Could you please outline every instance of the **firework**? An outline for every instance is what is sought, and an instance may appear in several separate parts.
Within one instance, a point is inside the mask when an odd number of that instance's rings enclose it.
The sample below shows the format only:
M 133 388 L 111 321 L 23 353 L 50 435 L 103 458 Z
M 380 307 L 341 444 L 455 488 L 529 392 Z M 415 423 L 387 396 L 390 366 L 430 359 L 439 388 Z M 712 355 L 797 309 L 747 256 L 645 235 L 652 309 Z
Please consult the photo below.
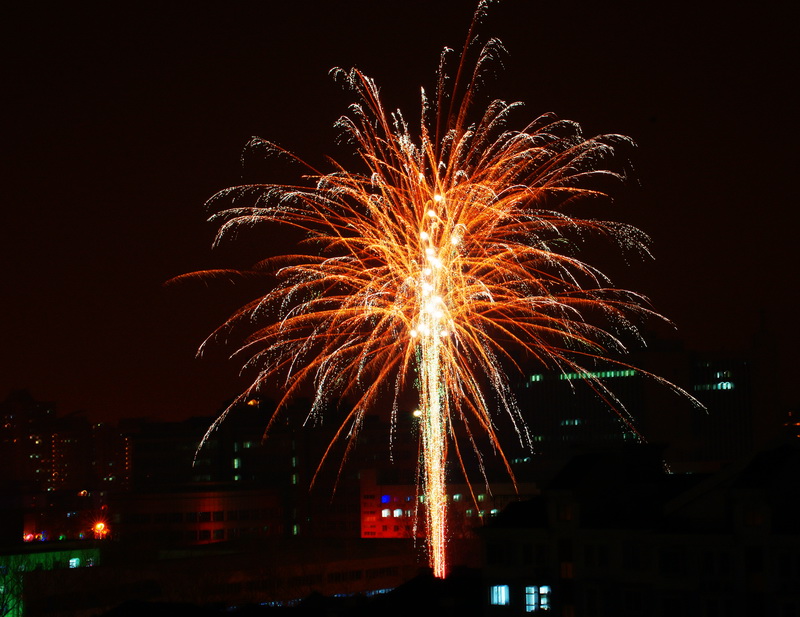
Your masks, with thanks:
M 267 431 L 292 397 L 311 385 L 315 393 L 309 414 L 320 415 L 333 398 L 353 402 L 336 435 L 352 448 L 365 415 L 377 403 L 392 400 L 392 414 L 398 414 L 400 395 L 411 388 L 418 392 L 420 415 L 420 480 L 430 563 L 436 576 L 445 576 L 447 531 L 446 462 L 463 466 L 454 428 L 458 423 L 469 443 L 479 432 L 487 435 L 510 471 L 495 431 L 494 413 L 509 413 L 521 441 L 530 445 L 526 425 L 512 395 L 506 373 L 522 355 L 550 368 L 584 375 L 634 432 L 624 408 L 586 366 L 625 350 L 618 332 L 636 333 L 635 322 L 650 311 L 639 294 L 613 288 L 601 272 L 577 257 L 575 240 L 586 234 L 600 234 L 623 248 L 647 253 L 647 236 L 629 225 L 569 216 L 573 201 L 604 197 L 605 178 L 621 179 L 622 172 L 608 170 L 617 148 L 631 142 L 618 134 L 585 138 L 576 123 L 545 114 L 521 129 L 508 128 L 518 104 L 494 100 L 475 114 L 477 88 L 490 60 L 503 48 L 495 39 L 478 46 L 473 32 L 486 6 L 481 2 L 461 54 L 443 52 L 434 96 L 422 92 L 421 122 L 416 132 L 400 111 L 386 112 L 375 82 L 357 70 L 333 72 L 355 94 L 356 102 L 337 123 L 359 156 L 357 171 L 332 162 L 333 172 L 320 172 L 271 142 L 254 138 L 248 147 L 285 155 L 306 166 L 305 185 L 253 185 L 228 188 L 210 199 L 222 239 L 244 225 L 283 223 L 305 231 L 302 254 L 268 258 L 253 269 L 277 275 L 277 285 L 232 315 L 210 341 L 243 326 L 249 332 L 238 351 L 256 377 L 238 401 L 254 396 L 268 380 L 278 379 L 283 392 Z

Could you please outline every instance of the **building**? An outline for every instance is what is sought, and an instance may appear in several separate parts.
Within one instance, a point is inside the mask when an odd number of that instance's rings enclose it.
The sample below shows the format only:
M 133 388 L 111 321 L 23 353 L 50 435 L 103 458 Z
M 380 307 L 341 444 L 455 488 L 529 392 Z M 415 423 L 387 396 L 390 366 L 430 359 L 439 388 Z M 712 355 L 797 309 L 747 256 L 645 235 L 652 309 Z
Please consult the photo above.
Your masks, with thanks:
M 358 469 L 352 466 L 345 473 L 332 461 L 318 469 L 335 427 L 299 427 L 308 411 L 301 406 L 289 412 L 284 420 L 275 424 L 265 440 L 263 431 L 275 409 L 269 400 L 253 399 L 230 410 L 225 420 L 203 440 L 215 417 L 194 417 L 181 422 L 128 422 L 125 435 L 129 441 L 132 472 L 131 491 L 114 493 L 110 505 L 117 539 L 139 545 L 189 546 L 260 537 L 359 538 Z
M 361 538 L 425 538 L 425 508 L 424 497 L 413 480 L 413 476 L 402 483 L 398 482 L 397 474 L 390 471 L 361 470 Z M 528 483 L 516 485 L 508 481 L 504 483 L 493 483 L 488 487 L 483 483 L 471 487 L 466 484 L 448 484 L 448 537 L 453 540 L 474 538 L 476 529 L 487 522 L 509 504 L 529 498 L 538 492 L 536 486 Z
M 287 517 L 284 500 L 280 491 L 270 488 L 251 488 L 199 485 L 176 490 L 147 493 L 139 492 L 120 493 L 111 498 L 110 509 L 112 513 L 111 525 L 116 540 L 139 549 L 149 549 L 199 545 L 220 542 L 282 537 L 286 535 Z
M 663 444 L 665 461 L 676 471 L 712 471 L 749 453 L 757 445 L 753 438 L 757 422 L 752 363 L 744 354 L 701 353 L 685 351 L 681 346 L 663 343 L 620 360 L 630 364 L 601 363 L 581 372 L 561 371 L 531 372 L 517 390 L 521 408 L 527 420 L 538 467 L 544 478 L 564 464 L 564 454 L 571 455 L 582 448 L 621 445 L 638 441 L 646 441 Z
M 125 489 L 130 476 L 130 461 L 125 439 L 119 432 L 105 425 L 92 425 L 80 414 L 58 417 L 54 403 L 37 401 L 27 390 L 12 391 L 0 405 L 0 463 L 3 473 L 0 483 L 2 527 L 0 538 L 7 544 L 23 541 L 71 540 L 94 539 L 97 533 L 97 525 L 107 525 L 107 500 L 109 491 Z
M 511 505 L 480 532 L 485 547 L 484 598 L 487 615 L 519 615 L 540 611 L 559 616 L 628 617 L 800 615 L 800 522 L 800 447 L 796 444 L 781 444 L 713 474 L 669 474 L 664 471 L 660 453 L 654 447 L 600 451 L 575 458 L 536 499 Z
M 26 615 L 46 617 L 92 617 L 125 603 L 142 602 L 208 605 L 223 607 L 264 604 L 276 606 L 296 604 L 313 594 L 338 595 L 360 594 L 366 596 L 387 592 L 413 577 L 419 570 L 416 555 L 409 545 L 390 541 L 345 541 L 321 543 L 292 537 L 286 541 L 253 542 L 236 547 L 216 545 L 162 552 L 159 558 L 142 561 L 111 554 L 102 565 L 90 568 L 31 572 L 25 579 Z
M 47 572 L 49 577 L 53 577 L 53 571 L 74 570 L 100 565 L 100 551 L 98 547 L 80 543 L 50 543 L 48 544 L 35 544 L 7 549 L 0 549 L 0 614 L 4 617 L 21 617 L 32 614 L 30 604 L 35 602 L 36 595 L 30 584 L 30 577 L 39 573 Z

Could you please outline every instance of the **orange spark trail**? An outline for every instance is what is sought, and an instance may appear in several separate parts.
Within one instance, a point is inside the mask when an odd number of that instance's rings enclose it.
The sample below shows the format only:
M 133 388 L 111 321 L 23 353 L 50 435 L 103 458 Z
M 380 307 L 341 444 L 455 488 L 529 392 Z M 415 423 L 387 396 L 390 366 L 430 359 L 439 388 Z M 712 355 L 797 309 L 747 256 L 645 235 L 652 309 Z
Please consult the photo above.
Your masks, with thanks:
M 334 72 L 358 99 L 337 124 L 355 147 L 362 168 L 355 172 L 335 163 L 331 173 L 317 171 L 274 144 L 255 138 L 249 147 L 286 155 L 307 167 L 306 186 L 256 185 L 227 188 L 211 199 L 221 239 L 241 226 L 278 222 L 305 230 L 307 253 L 266 259 L 253 269 L 277 274 L 278 285 L 236 312 L 209 340 L 226 339 L 243 327 L 248 332 L 238 352 L 257 376 L 233 406 L 257 393 L 268 380 L 280 379 L 284 390 L 267 432 L 293 396 L 310 384 L 316 392 L 309 415 L 319 415 L 334 396 L 354 403 L 336 435 L 352 447 L 365 414 L 380 401 L 393 397 L 393 414 L 398 413 L 400 393 L 413 387 L 420 398 L 420 470 L 430 564 L 436 576 L 445 577 L 447 532 L 446 471 L 449 443 L 459 452 L 454 423 L 463 427 L 469 441 L 478 432 L 486 433 L 504 460 L 492 417 L 499 411 L 510 414 L 521 440 L 530 445 L 526 425 L 510 391 L 504 367 L 518 368 L 508 350 L 522 353 L 548 367 L 590 376 L 591 362 L 625 350 L 618 333 L 638 335 L 634 321 L 651 313 L 641 295 L 613 288 L 602 273 L 576 256 L 575 240 L 586 234 L 600 235 L 623 248 L 648 254 L 646 235 L 626 224 L 570 217 L 567 211 L 576 200 L 605 197 L 597 180 L 623 176 L 606 168 L 618 147 L 628 148 L 630 140 L 614 134 L 585 138 L 576 123 L 545 114 L 518 131 L 507 127 L 518 104 L 496 100 L 475 114 L 476 89 L 488 63 L 502 48 L 496 39 L 476 47 L 474 29 L 486 6 L 480 3 L 452 82 L 447 80 L 447 53 L 442 54 L 435 97 L 430 100 L 423 90 L 421 124 L 416 134 L 400 112 L 386 113 L 375 82 L 357 70 Z M 608 401 L 630 429 L 635 430 L 626 411 L 598 379 L 587 376 L 596 392 Z M 214 276 L 222 271 L 208 271 L 185 276 Z M 209 430 L 213 431 L 225 417 L 225 411 Z

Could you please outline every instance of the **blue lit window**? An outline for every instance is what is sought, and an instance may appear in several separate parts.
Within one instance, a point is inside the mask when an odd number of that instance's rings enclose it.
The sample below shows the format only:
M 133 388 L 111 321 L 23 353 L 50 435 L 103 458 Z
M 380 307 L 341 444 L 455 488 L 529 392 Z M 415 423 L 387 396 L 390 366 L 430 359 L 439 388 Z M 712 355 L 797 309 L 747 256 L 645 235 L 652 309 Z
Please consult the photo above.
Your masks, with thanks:
M 490 604 L 495 605 L 508 605 L 510 602 L 509 589 L 509 585 L 495 585 L 490 587 Z
M 550 598 L 551 590 L 550 586 L 539 586 L 539 603 L 541 610 L 550 610 Z
M 70 558 L 69 561 L 69 568 L 76 568 L 80 567 L 80 559 L 78 558 Z
M 539 599 L 538 586 L 525 586 L 525 612 L 533 612 L 538 610 L 539 604 Z
M 389 495 L 382 495 L 381 498 L 381 503 L 390 503 L 391 501 L 391 496 Z
M 525 586 L 525 612 L 547 611 L 550 610 L 550 601 L 551 587 L 546 585 L 541 586 Z

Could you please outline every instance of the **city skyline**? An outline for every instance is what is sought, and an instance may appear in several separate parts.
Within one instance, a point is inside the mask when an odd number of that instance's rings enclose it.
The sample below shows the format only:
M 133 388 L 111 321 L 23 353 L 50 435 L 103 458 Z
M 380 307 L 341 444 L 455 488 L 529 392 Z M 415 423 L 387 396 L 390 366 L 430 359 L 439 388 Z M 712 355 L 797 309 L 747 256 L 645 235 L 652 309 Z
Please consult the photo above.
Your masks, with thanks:
M 38 400 L 56 400 L 62 414 L 84 409 L 96 420 L 135 416 L 172 419 L 212 413 L 247 386 L 224 356 L 194 360 L 196 346 L 228 313 L 254 293 L 245 288 L 162 287 L 164 281 L 183 272 L 229 264 L 244 266 L 264 253 L 257 243 L 281 243 L 282 229 L 253 237 L 253 255 L 242 254 L 241 246 L 210 250 L 214 226 L 206 223 L 203 202 L 217 190 L 242 180 L 238 156 L 251 135 L 266 137 L 315 162 L 347 151 L 333 146 L 333 123 L 351 99 L 326 75 L 329 68 L 357 66 L 378 79 L 390 107 L 408 107 L 437 64 L 440 46 L 459 46 L 473 6 L 455 2 L 389 2 L 379 8 L 357 0 L 332 6 L 251 7 L 181 14 L 177 9 L 131 14 L 117 21 L 99 9 L 85 13 L 17 7 L 16 32 L 7 37 L 12 125 L 5 159 L 8 239 L 3 245 L 8 282 L 2 340 L 4 368 L 0 394 L 27 387 Z M 724 14 L 702 5 L 689 17 L 674 7 L 645 8 L 619 1 L 599 8 L 547 7 L 511 0 L 494 5 L 484 33 L 502 38 L 510 54 L 492 90 L 505 99 L 526 101 L 525 116 L 549 112 L 581 122 L 587 135 L 613 131 L 628 135 L 640 145 L 632 158 L 641 187 L 630 186 L 605 217 L 637 225 L 653 237 L 654 262 L 609 265 L 618 286 L 640 290 L 652 298 L 654 308 L 677 323 L 677 336 L 691 348 L 746 349 L 764 321 L 768 333 L 781 339 L 775 362 L 778 389 L 788 376 L 788 359 L 798 344 L 798 333 L 785 329 L 784 316 L 795 296 L 793 271 L 783 272 L 790 240 L 787 155 L 791 143 L 788 88 L 792 40 L 778 4 L 756 16 L 729 6 Z M 295 180 L 297 171 L 251 160 L 243 173 L 250 180 Z M 797 404 L 786 387 L 776 404 Z

